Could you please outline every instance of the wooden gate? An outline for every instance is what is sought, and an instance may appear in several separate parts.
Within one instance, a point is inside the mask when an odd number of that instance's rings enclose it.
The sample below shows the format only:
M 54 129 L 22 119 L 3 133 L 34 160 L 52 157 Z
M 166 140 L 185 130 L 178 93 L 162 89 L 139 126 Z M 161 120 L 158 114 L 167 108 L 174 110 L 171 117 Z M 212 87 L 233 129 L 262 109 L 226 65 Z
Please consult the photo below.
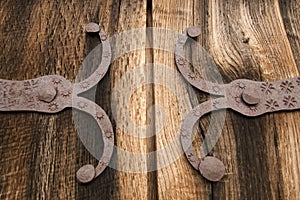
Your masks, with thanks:
M 252 118 L 243 116 L 228 109 L 222 133 L 212 153 L 223 161 L 226 167 L 226 175 L 219 183 L 211 183 L 202 178 L 200 174 L 191 167 L 184 154 L 165 167 L 147 173 L 147 166 L 153 165 L 153 160 L 141 160 L 131 164 L 135 166 L 146 166 L 146 172 L 135 173 L 109 168 L 95 180 L 85 186 L 76 181 L 75 172 L 85 163 L 97 164 L 97 160 L 87 151 L 78 136 L 72 118 L 72 109 L 67 109 L 55 115 L 30 112 L 1 112 L 0 145 L 0 199 L 210 199 L 300 199 L 300 159 L 299 121 L 300 115 L 299 111 L 274 113 Z M 213 0 L 209 1 L 189 0 L 117 0 L 67 1 L 1 0 L 0 5 L 0 79 L 22 80 L 53 74 L 58 74 L 74 82 L 81 64 L 90 51 L 99 43 L 97 38 L 85 35 L 84 27 L 87 22 L 99 22 L 110 36 L 133 29 L 151 27 L 166 29 L 179 33 L 189 26 L 200 26 L 202 31 L 197 41 L 212 57 L 226 83 L 239 78 L 263 81 L 269 81 L 298 76 L 300 63 L 300 2 L 295 0 L 237 1 Z M 122 55 L 114 60 L 108 73 L 98 86 L 96 100 L 110 116 L 115 129 L 115 146 L 129 152 L 143 153 L 152 152 L 163 148 L 176 138 L 183 118 L 182 110 L 189 111 L 197 104 L 206 100 L 208 96 L 196 89 L 189 86 L 178 73 L 169 73 L 170 68 L 177 72 L 173 52 L 158 49 L 142 48 Z M 111 106 L 111 95 L 121 77 L 138 67 L 142 67 L 138 73 L 128 79 L 128 83 L 133 83 L 139 78 L 149 78 L 154 82 L 135 89 L 128 105 L 119 104 L 114 112 Z M 128 135 L 122 128 L 129 124 L 125 121 L 119 129 L 115 118 L 121 117 L 126 109 L 132 121 L 138 125 L 153 124 L 161 130 L 153 128 L 146 131 L 149 137 L 143 139 Z M 129 48 L 137 44 L 146 47 L 148 42 L 165 43 L 164 35 L 150 35 L 154 32 L 145 32 L 145 37 L 135 38 L 128 42 Z M 144 70 L 148 63 L 160 64 L 170 67 L 150 71 Z M 158 105 L 163 109 L 165 118 L 163 124 L 159 124 L 161 116 L 159 109 L 149 112 L 150 105 Z M 209 125 L 210 115 L 200 120 L 200 128 L 204 134 Z M 154 83 L 156 79 L 166 84 L 175 85 L 176 95 L 165 87 Z M 138 128 L 133 127 L 132 133 L 139 135 Z M 116 42 L 114 48 L 125 48 Z M 156 160 L 169 159 L 161 157 Z

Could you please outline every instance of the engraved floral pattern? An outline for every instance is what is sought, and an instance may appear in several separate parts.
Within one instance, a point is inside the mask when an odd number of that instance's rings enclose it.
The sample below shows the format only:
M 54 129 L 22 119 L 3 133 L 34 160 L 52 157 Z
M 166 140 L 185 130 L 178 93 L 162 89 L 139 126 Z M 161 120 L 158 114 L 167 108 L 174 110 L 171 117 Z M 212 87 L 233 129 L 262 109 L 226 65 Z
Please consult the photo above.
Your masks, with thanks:
M 195 162 L 195 159 L 193 154 L 191 153 L 187 155 L 187 159 L 191 162 Z
M 180 57 L 176 59 L 176 62 L 180 65 L 185 65 L 185 59 L 181 57 Z
M 279 106 L 279 104 L 277 103 L 278 102 L 272 99 L 270 100 L 268 100 L 265 105 L 266 105 L 266 109 L 274 111 L 272 110 L 274 110 L 278 108 Z
M 78 105 L 79 108 L 83 109 L 87 107 L 87 103 L 83 102 L 79 102 Z
M 110 57 L 111 53 L 110 55 L 110 52 L 106 51 L 103 53 L 103 57 L 106 58 Z
M 198 117 L 201 116 L 201 111 L 199 109 L 195 109 L 197 110 L 192 111 L 194 116 Z
M 15 91 L 17 90 L 14 90 L 18 88 L 16 88 L 14 83 L 12 84 L 8 84 L 7 82 L 3 82 L 3 83 L 0 88 L 0 95 L 2 98 L 15 97 L 16 93 Z
M 241 102 L 241 97 L 239 96 L 235 96 L 234 99 L 236 103 L 240 104 Z
M 25 81 L 23 87 L 24 85 L 23 92 L 23 93 L 25 96 L 32 95 L 34 91 L 35 90 L 33 89 L 38 87 L 38 81 L 36 80 L 27 80 L 29 81 Z
M 100 121 L 104 119 L 104 114 L 100 113 L 97 113 L 96 116 L 96 118 Z
M 109 164 L 106 162 L 100 161 L 99 163 L 99 167 L 101 168 L 104 167 L 105 167 Z
M 255 112 L 257 112 L 257 106 L 249 106 L 250 111 Z
M 101 34 L 100 37 L 101 40 L 104 41 L 108 38 L 107 37 L 105 34 Z
M 62 94 L 63 97 L 66 98 L 70 96 L 71 92 L 72 91 L 66 90 L 68 91 L 63 91 Z
M 220 88 L 219 86 L 213 86 L 212 90 L 213 88 L 213 92 L 218 93 L 219 93 L 221 89 Z
M 108 131 L 110 130 L 106 131 L 105 132 L 106 139 L 107 138 L 109 139 L 112 138 L 113 134 L 112 131 Z
M 213 107 L 214 109 L 218 109 L 220 102 L 218 101 L 214 101 L 213 103 Z
M 62 83 L 62 80 L 58 78 L 53 78 L 52 81 L 54 85 L 58 85 Z
M 237 84 L 236 82 L 236 87 L 243 90 L 247 87 L 246 86 L 244 83 L 240 82 L 238 82 Z
M 190 72 L 187 74 L 188 78 L 189 78 L 193 80 L 197 77 L 196 76 L 194 73 Z
M 89 83 L 85 81 L 80 84 L 80 85 L 82 89 L 85 89 L 89 87 Z
M 287 81 L 283 81 L 280 86 L 281 90 L 282 91 L 286 93 L 286 94 L 291 93 L 294 88 L 294 86 L 291 81 L 285 80 Z
M 180 44 L 184 44 L 186 40 L 185 36 L 180 36 L 178 40 L 179 45 Z
M 260 87 L 262 92 L 263 92 L 268 95 L 271 94 L 272 94 L 272 90 L 276 89 L 275 88 L 272 83 L 270 83 L 264 82 L 266 83 L 262 83 L 261 87 Z
M 52 111 L 56 111 L 58 108 L 58 104 L 54 102 L 53 102 L 49 104 L 49 110 Z
M 29 80 L 24 82 L 24 87 L 27 88 L 27 87 L 36 88 L 38 85 L 38 80 Z
M 99 78 L 104 76 L 105 74 L 105 73 L 98 71 L 100 72 L 96 72 L 96 76 Z
M 298 86 L 300 86 L 300 77 L 298 77 L 296 81 Z
M 288 106 L 290 108 L 295 107 L 295 105 L 297 102 L 295 98 L 296 97 L 293 97 L 289 95 L 290 96 L 285 96 L 283 100 L 285 106 Z
M 183 129 L 181 129 L 181 136 L 185 139 L 189 139 L 190 137 L 190 135 L 187 130 Z

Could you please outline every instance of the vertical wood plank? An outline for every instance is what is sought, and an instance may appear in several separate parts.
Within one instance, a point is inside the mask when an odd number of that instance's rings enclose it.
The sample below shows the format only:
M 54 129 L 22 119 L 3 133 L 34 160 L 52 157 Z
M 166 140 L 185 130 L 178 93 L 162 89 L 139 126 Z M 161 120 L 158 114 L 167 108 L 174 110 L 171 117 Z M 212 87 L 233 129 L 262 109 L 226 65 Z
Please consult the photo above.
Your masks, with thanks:
M 220 68 L 225 82 L 240 78 L 246 78 L 254 80 L 272 81 L 287 77 L 297 76 L 298 72 L 290 45 L 284 28 L 281 14 L 277 2 L 270 1 L 240 2 L 210 1 L 206 6 L 198 2 L 177 2 L 173 4 L 157 2 L 153 2 L 153 23 L 157 22 L 157 26 L 175 29 L 184 29 L 177 23 L 186 23 L 184 28 L 191 25 L 197 25 L 203 28 L 202 35 L 198 41 L 209 51 Z M 219 198 L 225 196 L 230 199 L 235 198 L 245 198 L 251 196 L 259 198 L 279 198 L 291 196 L 297 199 L 297 181 L 294 179 L 298 177 L 298 160 L 294 159 L 298 152 L 298 141 L 295 135 L 297 131 L 296 123 L 298 112 L 272 114 L 252 119 L 230 111 L 221 136 L 212 153 L 223 160 L 227 168 L 227 175 L 221 182 L 210 185 L 213 198 Z M 181 176 L 176 173 L 177 167 L 169 167 L 167 173 L 160 169 L 158 177 L 164 177 L 163 180 L 158 179 L 159 191 L 168 191 L 168 188 L 179 188 L 190 192 L 189 198 L 195 197 L 192 187 L 186 187 L 181 182 L 173 180 Z M 159 58 L 162 53 L 154 51 L 155 62 L 163 62 Z M 201 123 L 204 133 L 208 126 L 208 121 L 204 119 Z M 161 197 L 172 198 L 171 192 L 161 192 Z M 194 21 L 182 14 L 191 12 L 193 10 Z M 166 142 L 170 139 L 171 131 L 166 131 L 162 137 L 167 137 Z M 184 174 L 189 177 L 189 171 L 181 167 Z M 167 124 L 170 130 L 175 128 L 174 124 Z M 173 59 L 164 57 L 170 64 Z M 209 192 L 201 194 L 207 198 Z M 293 144 L 287 149 L 283 148 L 289 144 Z M 171 108 L 165 100 L 163 104 Z M 286 187 L 277 187 L 284 183 Z M 159 137 L 158 146 L 162 143 Z M 159 99 L 159 95 L 155 95 L 155 99 Z M 280 173 L 284 168 L 286 173 Z M 290 136 L 282 135 L 287 132 Z M 159 94 L 159 88 L 155 94 Z M 202 188 L 199 184 L 197 189 Z M 187 109 L 190 104 L 186 104 Z M 168 180 L 164 182 L 166 176 Z M 186 6 L 192 4 L 193 6 Z
M 163 108 L 164 114 L 162 117 L 161 112 L 155 112 L 156 128 L 156 142 L 157 150 L 167 149 L 168 145 L 172 147 L 163 153 L 157 156 L 158 161 L 167 165 L 157 170 L 158 182 L 158 196 L 162 199 L 209 199 L 211 192 L 211 185 L 199 176 L 201 175 L 191 167 L 183 154 L 177 155 L 181 150 L 179 135 L 180 128 L 182 121 L 186 114 L 190 111 L 192 107 L 198 104 L 197 95 L 191 94 L 188 90 L 188 83 L 184 82 L 182 78 L 178 72 L 174 62 L 174 53 L 175 45 L 179 35 L 189 26 L 196 25 L 204 26 L 205 22 L 205 13 L 199 13 L 207 8 L 204 2 L 200 3 L 199 10 L 194 9 L 194 1 L 184 1 L 180 0 L 172 1 L 161 1 L 153 0 L 152 5 L 153 27 L 164 29 L 154 35 L 154 46 L 161 46 L 166 50 L 156 49 L 153 50 L 153 63 L 158 66 L 154 70 L 154 81 L 157 83 L 163 82 L 163 87 L 158 84 L 154 85 L 154 103 Z M 194 14 L 198 16 L 199 24 L 194 24 Z M 178 142 L 178 145 L 171 145 L 174 141 Z M 157 128 L 162 126 L 162 130 Z M 173 156 L 176 159 L 172 160 Z
M 99 197 L 110 198 L 113 191 L 117 190 L 115 186 L 113 170 L 106 170 L 101 177 L 88 187 L 78 183 L 75 176 L 76 171 L 85 163 L 96 163 L 96 159 L 89 154 L 79 139 L 72 121 L 72 113 L 70 109 L 57 114 L 49 115 L 38 113 L 1 113 L 1 193 L 1 199 L 67 199 Z M 115 26 L 115 16 L 111 14 L 118 11 L 118 2 L 112 1 L 92 1 L 88 2 L 72 1 L 45 1 L 41 2 L 29 1 L 1 1 L 1 28 L 1 43 L 0 68 L 1 78 L 6 79 L 21 80 L 39 77 L 45 75 L 56 74 L 61 75 L 74 82 L 79 68 L 85 57 L 95 45 L 89 44 L 94 42 L 99 43 L 90 36 L 86 36 L 84 29 L 85 24 L 91 21 L 98 22 L 112 31 Z M 99 99 L 108 112 L 107 100 Z
M 145 154 L 153 149 L 151 139 L 141 139 L 143 135 L 149 133 L 140 132 L 140 128 L 148 124 L 148 120 L 147 113 L 148 105 L 152 98 L 147 85 L 139 85 L 140 80 L 146 80 L 148 75 L 146 64 L 148 53 L 145 49 L 146 43 L 147 5 L 147 1 L 134 0 L 134 1 L 125 0 L 120 2 L 119 9 L 119 15 L 117 21 L 117 25 L 115 34 L 124 34 L 124 39 L 117 38 L 113 46 L 115 56 L 120 56 L 115 59 L 111 66 L 110 75 L 111 92 L 117 94 L 110 99 L 116 103 L 112 108 L 114 120 L 116 124 L 116 142 L 117 148 L 114 163 L 116 176 L 117 190 L 113 191 L 113 197 L 117 199 L 153 199 L 156 195 L 156 184 L 153 180 L 155 174 L 147 173 L 150 162 Z M 136 34 L 132 32 L 127 32 L 136 29 L 141 29 Z M 139 50 L 133 50 L 138 46 Z M 130 99 L 126 98 L 128 94 Z
M 279 10 L 278 2 L 270 1 L 260 1 L 233 3 L 221 1 L 211 1 L 210 6 L 211 11 L 209 27 L 210 31 L 210 51 L 218 64 L 222 67 L 226 79 L 231 80 L 238 78 L 246 78 L 254 80 L 270 81 L 288 77 L 298 76 L 298 72 L 293 55 L 284 27 L 281 14 Z M 236 152 L 234 165 L 224 162 L 233 169 L 232 174 L 228 174 L 226 181 L 230 181 L 223 185 L 217 184 L 214 187 L 214 197 L 222 197 L 225 193 L 227 197 L 246 198 L 250 196 L 254 198 L 299 198 L 296 191 L 298 186 L 297 180 L 299 168 L 298 166 L 299 162 L 294 157 L 298 152 L 299 146 L 297 137 L 297 120 L 299 117 L 299 112 L 269 114 L 253 119 L 242 116 L 236 113 L 230 112 L 230 116 L 231 132 L 237 146 L 229 151 Z M 227 156 L 222 153 L 223 149 L 230 149 L 231 139 L 223 143 L 221 139 L 215 149 L 223 158 Z M 223 133 L 224 140 L 228 135 Z

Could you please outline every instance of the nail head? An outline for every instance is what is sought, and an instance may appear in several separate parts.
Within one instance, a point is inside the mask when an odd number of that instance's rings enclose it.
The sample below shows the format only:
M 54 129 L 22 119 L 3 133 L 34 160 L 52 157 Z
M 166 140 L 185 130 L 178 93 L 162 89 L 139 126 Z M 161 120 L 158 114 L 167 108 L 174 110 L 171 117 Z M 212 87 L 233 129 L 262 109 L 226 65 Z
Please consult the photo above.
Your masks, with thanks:
M 99 32 L 100 30 L 100 26 L 98 24 L 91 22 L 92 23 L 88 23 L 86 26 L 86 32 L 93 33 Z
M 225 167 L 222 161 L 212 156 L 208 156 L 204 158 L 199 165 L 199 170 L 203 177 L 210 181 L 215 182 L 220 181 L 223 177 L 225 174 Z
M 193 38 L 196 37 L 198 37 L 201 33 L 201 29 L 197 26 L 191 26 L 193 27 L 189 27 L 187 31 L 188 35 Z

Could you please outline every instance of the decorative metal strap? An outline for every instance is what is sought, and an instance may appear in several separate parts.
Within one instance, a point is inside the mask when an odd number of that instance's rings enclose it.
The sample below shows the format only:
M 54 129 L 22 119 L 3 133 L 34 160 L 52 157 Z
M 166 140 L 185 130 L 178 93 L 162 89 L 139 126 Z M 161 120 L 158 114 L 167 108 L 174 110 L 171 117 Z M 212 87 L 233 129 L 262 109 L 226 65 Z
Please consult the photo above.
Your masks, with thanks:
M 196 37 L 200 35 L 200 29 L 197 27 L 190 27 L 180 36 L 177 42 L 175 52 L 176 65 L 183 76 L 188 82 L 197 88 L 202 91 L 219 97 L 196 106 L 186 117 L 182 125 L 181 132 L 181 143 L 188 160 L 193 167 L 197 170 L 207 179 L 211 181 L 218 181 L 225 175 L 225 169 L 223 164 L 217 158 L 213 157 L 204 158 L 205 146 L 203 145 L 201 151 L 200 149 L 202 160 L 198 158 L 192 146 L 192 132 L 194 124 L 204 115 L 213 111 L 223 109 L 229 108 L 247 116 L 258 116 L 269 112 L 273 112 L 281 110 L 294 110 L 300 108 L 300 77 L 285 79 L 274 82 L 260 82 L 243 79 L 239 79 L 227 84 L 216 84 L 199 78 L 190 68 L 185 58 L 184 45 L 186 44 L 188 37 Z
M 89 100 L 78 96 L 81 93 L 88 90 L 97 84 L 105 75 L 109 67 L 111 59 L 111 47 L 104 30 L 94 23 L 89 23 L 86 27 L 86 31 L 99 33 L 100 40 L 103 46 L 102 60 L 95 72 L 82 82 L 72 84 L 72 83 L 61 76 L 53 75 L 45 76 L 29 80 L 19 81 L 4 80 L 0 79 L 0 111 L 34 111 L 48 113 L 57 113 L 68 107 L 77 109 L 91 115 L 95 119 L 101 130 L 104 143 L 104 147 L 103 154 L 97 166 L 89 165 L 85 165 L 78 170 L 76 174 L 78 180 L 83 183 L 89 182 L 101 174 L 108 165 L 112 156 L 114 143 L 114 137 L 112 125 L 106 113 L 100 106 Z

